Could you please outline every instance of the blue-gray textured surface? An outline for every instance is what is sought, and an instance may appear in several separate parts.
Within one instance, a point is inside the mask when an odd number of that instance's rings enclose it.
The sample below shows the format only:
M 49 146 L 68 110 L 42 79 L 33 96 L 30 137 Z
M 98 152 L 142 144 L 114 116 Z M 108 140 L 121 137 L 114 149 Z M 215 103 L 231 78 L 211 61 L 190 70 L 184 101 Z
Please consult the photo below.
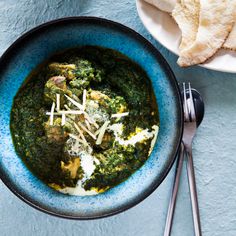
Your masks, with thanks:
M 180 69 L 176 64 L 176 57 L 154 41 L 142 25 L 137 15 L 135 1 L 127 0 L 116 1 L 112 0 L 11 0 L 0 0 L 0 55 L 18 37 L 24 32 L 43 22 L 61 17 L 80 15 L 90 15 L 103 17 L 120 22 L 136 30 L 146 37 L 160 50 L 169 62 L 179 81 L 189 81 L 201 92 L 206 103 L 206 112 L 204 121 L 198 131 L 193 150 L 198 188 L 202 227 L 204 236 L 236 236 L 236 202 L 235 198 L 236 192 L 236 142 L 236 80 L 235 75 L 215 72 L 196 67 L 188 69 Z M 173 169 L 160 187 L 149 197 L 137 206 L 121 214 L 108 218 L 91 221 L 73 221 L 60 219 L 41 213 L 22 202 L 16 197 L 0 182 L 0 236 L 30 235 L 55 235 L 112 236 L 131 235 L 140 236 L 162 236 L 170 191 L 173 179 L 174 170 Z M 185 167 L 182 177 L 172 236 L 194 236 L 193 231 L 190 202 Z

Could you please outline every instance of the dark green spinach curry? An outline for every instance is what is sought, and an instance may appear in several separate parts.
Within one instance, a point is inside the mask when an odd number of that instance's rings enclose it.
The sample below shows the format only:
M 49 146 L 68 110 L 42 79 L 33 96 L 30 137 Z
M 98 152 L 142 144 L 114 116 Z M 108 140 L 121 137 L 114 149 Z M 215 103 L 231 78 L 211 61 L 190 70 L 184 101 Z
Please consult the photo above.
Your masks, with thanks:
M 147 160 L 156 140 L 159 124 L 157 107 L 149 79 L 141 68 L 125 56 L 113 50 L 91 46 L 74 49 L 55 55 L 37 68 L 27 79 L 15 98 L 11 116 L 11 130 L 16 150 L 32 172 L 51 187 L 64 193 L 79 195 L 87 195 L 101 193 L 125 180 Z

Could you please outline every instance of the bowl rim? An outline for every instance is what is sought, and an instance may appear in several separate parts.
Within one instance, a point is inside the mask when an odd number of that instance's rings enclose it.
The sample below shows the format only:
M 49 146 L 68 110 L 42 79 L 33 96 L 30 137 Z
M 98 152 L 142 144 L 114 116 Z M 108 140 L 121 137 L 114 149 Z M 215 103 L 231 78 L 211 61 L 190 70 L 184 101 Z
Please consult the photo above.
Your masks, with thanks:
M 0 58 L 0 65 L 7 64 L 9 58 L 11 58 L 12 52 L 14 55 L 14 49 L 21 43 L 33 34 L 42 30 L 51 25 L 56 25 L 65 23 L 70 22 L 78 22 L 87 21 L 91 23 L 93 22 L 112 25 L 119 28 L 128 34 L 132 35 L 139 41 L 144 44 L 147 48 L 151 50 L 155 57 L 157 57 L 167 72 L 171 83 L 175 89 L 177 97 L 178 109 L 180 114 L 179 119 L 180 123 L 179 132 L 179 137 L 177 137 L 177 146 L 173 151 L 173 155 L 170 162 L 159 181 L 151 188 L 143 194 L 139 199 L 128 204 L 115 211 L 97 216 L 82 217 L 80 216 L 70 216 L 63 214 L 57 213 L 52 210 L 49 210 L 37 204 L 30 200 L 11 186 L 5 174 L 0 172 L 0 179 L 17 197 L 30 206 L 40 211 L 50 215 L 55 216 L 66 219 L 77 220 L 87 220 L 98 219 L 107 217 L 112 216 L 125 211 L 135 206 L 141 202 L 145 199 L 157 189 L 161 184 L 168 174 L 174 163 L 181 143 L 183 131 L 183 112 L 181 94 L 179 86 L 175 76 L 172 70 L 166 60 L 155 46 L 143 36 L 134 30 L 120 23 L 107 19 L 99 17 L 89 16 L 73 16 L 71 17 L 65 17 L 56 19 L 40 24 L 23 34 L 14 41 L 3 53 Z

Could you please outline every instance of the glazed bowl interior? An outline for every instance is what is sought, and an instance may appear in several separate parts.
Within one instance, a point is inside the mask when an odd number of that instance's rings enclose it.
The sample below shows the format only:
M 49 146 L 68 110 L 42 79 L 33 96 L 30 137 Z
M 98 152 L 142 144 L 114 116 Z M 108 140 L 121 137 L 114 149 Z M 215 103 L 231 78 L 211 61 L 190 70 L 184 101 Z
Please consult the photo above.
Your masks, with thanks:
M 117 23 L 98 18 L 88 17 L 77 17 L 58 20 L 44 24 L 28 32 L 14 43 L 1 58 L 0 65 L 0 105 L 0 176 L 4 183 L 19 197 L 36 208 L 48 213 L 59 216 L 76 219 L 91 219 L 111 215 L 122 211 L 136 204 L 142 200 L 158 187 L 167 174 L 172 165 L 181 140 L 182 130 L 181 101 L 177 83 L 168 65 L 159 52 L 144 38 L 132 30 Z M 144 165 L 127 180 L 102 194 L 91 196 L 71 196 L 62 194 L 53 190 L 47 186 L 31 173 L 15 152 L 10 131 L 10 114 L 14 97 L 27 76 L 36 66 L 55 53 L 70 48 L 83 46 L 85 45 L 94 45 L 114 49 L 126 55 L 141 66 L 145 70 L 151 81 L 158 105 L 160 120 L 160 129 L 157 142 L 152 153 Z

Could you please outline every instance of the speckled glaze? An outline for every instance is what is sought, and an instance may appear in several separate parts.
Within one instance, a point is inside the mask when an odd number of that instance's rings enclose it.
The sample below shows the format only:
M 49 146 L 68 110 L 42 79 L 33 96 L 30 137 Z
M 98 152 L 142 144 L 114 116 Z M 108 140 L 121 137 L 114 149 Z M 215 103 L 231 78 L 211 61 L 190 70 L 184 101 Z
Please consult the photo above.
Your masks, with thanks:
M 174 160 L 181 139 L 182 131 L 182 109 L 178 87 L 175 79 L 168 65 L 162 56 L 150 43 L 137 33 L 124 26 L 110 21 L 97 18 L 87 17 L 76 17 L 58 20 L 48 23 L 34 29 L 27 33 L 15 42 L 6 52 L 1 58 L 0 65 L 0 95 L 0 125 L 0 176 L 4 183 L 19 197 L 31 205 L 43 211 L 51 214 L 68 218 L 79 219 L 88 219 L 101 217 L 111 215 L 122 211 L 138 203 L 150 194 L 160 184 L 167 174 Z M 80 197 L 61 194 L 51 189 L 34 176 L 25 166 L 14 150 L 9 127 L 11 107 L 13 99 L 19 88 L 29 73 L 40 63 L 54 53 L 69 48 L 81 46 L 84 45 L 96 45 L 115 49 L 128 56 L 142 67 L 147 73 L 151 80 L 158 104 L 160 116 L 160 129 L 157 143 L 151 155 L 143 167 L 136 172 L 126 181 L 114 188 L 100 195 Z

